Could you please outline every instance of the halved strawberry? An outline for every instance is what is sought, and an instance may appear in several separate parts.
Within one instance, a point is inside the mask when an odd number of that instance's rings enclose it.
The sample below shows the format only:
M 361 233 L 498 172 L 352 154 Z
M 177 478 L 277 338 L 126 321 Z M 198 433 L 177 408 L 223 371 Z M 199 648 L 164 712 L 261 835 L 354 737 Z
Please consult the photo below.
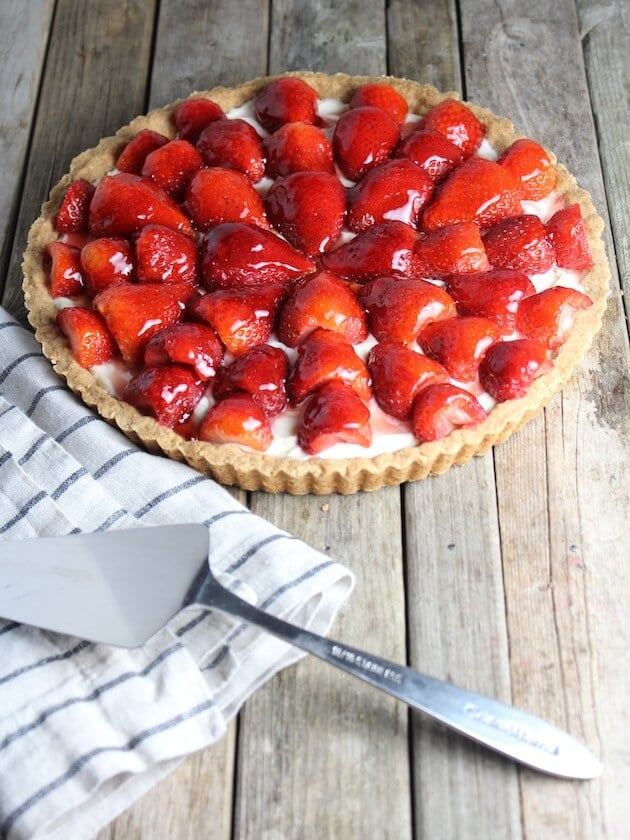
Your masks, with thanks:
M 420 335 L 418 341 L 424 352 L 441 363 L 454 379 L 463 382 L 470 382 L 475 380 L 480 362 L 489 347 L 501 339 L 501 330 L 496 323 L 485 318 L 469 316 L 435 322 L 426 327 Z
M 221 107 L 209 99 L 194 97 L 181 102 L 174 110 L 173 118 L 178 133 L 181 138 L 192 143 L 196 143 L 202 131 L 209 123 L 224 118 L 224 113 Z
M 470 158 L 454 170 L 437 190 L 433 198 L 423 213 L 422 226 L 425 231 L 430 232 L 442 227 L 459 222 L 474 221 L 483 228 L 489 227 L 509 217 L 520 214 L 522 210 L 520 199 L 520 184 L 508 170 L 489 160 L 478 158 Z
M 56 321 L 58 327 L 68 339 L 73 356 L 82 367 L 88 368 L 108 361 L 117 355 L 116 344 L 103 319 L 98 313 L 90 309 L 82 307 L 66 307 L 58 311 Z
M 376 344 L 369 352 L 367 362 L 372 378 L 374 397 L 383 411 L 392 416 L 405 420 L 410 416 L 414 399 L 422 389 L 434 383 L 448 381 L 448 374 L 444 367 L 436 361 L 399 343 L 387 340 Z
M 449 141 L 439 132 L 428 129 L 417 129 L 401 141 L 395 152 L 396 157 L 407 158 L 425 170 L 434 182 L 440 182 L 457 166 L 462 163 L 465 157 L 462 150 Z
M 247 392 L 263 410 L 267 417 L 271 417 L 283 411 L 287 405 L 286 382 L 289 370 L 289 363 L 286 353 L 280 348 L 265 344 L 256 346 L 247 351 L 218 372 L 213 384 L 213 394 L 218 401 L 234 391 Z
M 55 230 L 59 233 L 70 233 L 87 232 L 88 228 L 89 206 L 96 187 L 84 179 L 77 179 L 71 183 L 66 192 L 55 220 Z
M 80 250 L 58 241 L 46 245 L 46 254 L 52 259 L 49 273 L 51 294 L 52 297 L 73 297 L 81 294 L 85 291 L 84 284 L 84 279 L 81 267 Z
M 457 100 L 451 99 L 446 99 L 431 109 L 420 122 L 419 128 L 433 130 L 443 135 L 450 142 L 459 148 L 466 157 L 470 156 L 479 148 L 486 132 L 486 128 L 470 109 Z
M 189 220 L 171 198 L 153 181 L 134 174 L 118 174 L 106 176 L 100 181 L 90 204 L 89 219 L 89 231 L 94 236 L 131 236 L 148 224 L 160 224 L 192 236 L 192 228 Z
M 421 211 L 430 199 L 433 191 L 433 182 L 425 171 L 406 158 L 384 162 L 371 170 L 349 192 L 348 226 L 351 230 L 359 232 L 367 229 L 377 223 L 388 220 L 399 220 L 416 228 Z
M 371 444 L 372 434 L 369 422 L 370 414 L 368 409 L 353 389 L 348 385 L 336 380 L 325 384 L 311 396 L 305 407 L 298 429 L 297 438 L 298 445 L 308 454 L 315 455 L 337 443 L 346 443 L 367 447 Z
M 247 393 L 236 393 L 228 396 L 216 403 L 208 412 L 202 421 L 199 430 L 199 438 L 204 441 L 220 444 L 232 443 L 247 447 L 256 451 L 265 451 L 270 445 L 273 437 L 269 422 L 262 409 Z
M 446 226 L 431 233 L 423 239 L 418 240 L 414 248 L 414 261 L 418 272 L 427 277 L 442 278 L 453 273 L 466 274 L 487 271 L 490 267 L 478 225 L 471 221 Z
M 387 113 L 397 125 L 401 126 L 405 122 L 408 111 L 408 106 L 404 97 L 394 88 L 390 85 L 385 83 L 368 83 L 359 87 L 355 92 L 350 102 L 350 108 L 370 106 L 379 108 Z
M 253 286 L 272 283 L 285 284 L 298 277 L 315 271 L 315 263 L 272 232 L 241 223 L 225 223 L 215 227 L 204 236 L 202 247 L 202 274 L 207 287 Z
M 399 128 L 389 115 L 380 109 L 368 106 L 349 109 L 339 119 L 334 130 L 332 143 L 336 161 L 344 175 L 352 181 L 357 181 L 370 170 L 390 157 L 400 138 Z
M 273 329 L 276 314 L 285 294 L 283 288 L 277 284 L 263 285 L 259 285 L 217 289 L 194 300 L 189 307 L 193 315 L 211 326 L 216 331 L 227 350 L 238 356 L 254 346 L 266 342 Z
M 575 289 L 555 286 L 526 298 L 520 303 L 516 321 L 517 329 L 526 336 L 538 340 L 550 349 L 556 349 L 565 342 L 573 326 L 576 313 L 589 308 L 592 304 L 591 298 Z
M 263 147 L 267 160 L 267 172 L 272 177 L 284 176 L 301 171 L 320 171 L 334 173 L 334 163 L 332 146 L 323 131 L 315 126 L 307 123 L 299 122 L 285 124 L 270 136 L 263 140 Z
M 316 91 L 305 82 L 297 78 L 289 77 L 283 77 L 274 80 L 267 85 L 261 92 L 256 95 L 254 104 L 257 117 L 261 124 L 268 130 L 273 132 L 286 123 L 301 122 L 318 125 L 319 121 L 317 110 L 318 97 Z
M 512 333 L 516 327 L 517 313 L 521 299 L 535 293 L 535 287 L 524 273 L 513 270 L 496 269 L 472 275 L 452 275 L 445 280 L 445 287 L 455 300 L 459 314 L 466 316 L 477 316 L 490 319 L 499 325 L 504 333 Z
M 450 383 L 438 383 L 422 389 L 414 401 L 411 419 L 413 433 L 419 442 L 439 441 L 456 428 L 473 428 L 486 418 L 487 414 L 475 397 L 469 392 Z
M 556 175 L 555 168 L 548 153 L 541 146 L 531 139 L 524 138 L 516 141 L 499 157 L 498 163 L 511 171 L 521 184 L 521 199 L 526 200 L 536 201 L 543 199 L 556 187 Z
M 367 336 L 367 328 L 364 310 L 360 305 L 355 294 L 350 290 L 347 284 L 335 275 L 325 270 L 296 281 L 280 313 L 277 326 L 278 336 L 282 342 L 291 347 L 296 346 L 318 326 L 342 333 L 351 344 L 362 342 Z
M 548 371 L 553 366 L 547 355 L 547 349 L 544 344 L 529 338 L 497 342 L 488 349 L 479 367 L 479 377 L 482 388 L 499 402 L 522 397 L 526 395 L 534 379 Z
M 194 323 L 178 323 L 167 327 L 154 334 L 146 346 L 144 353 L 144 360 L 147 367 L 153 367 L 173 362 L 192 367 L 198 379 L 208 380 L 214 377 L 223 359 L 223 347 L 217 335 L 211 327 L 204 324 Z
M 189 237 L 169 228 L 158 225 L 148 225 L 140 231 L 135 241 L 136 269 L 137 281 L 141 283 L 153 282 L 168 283 L 185 282 L 195 286 L 199 281 L 198 252 L 196 242 Z
M 135 407 L 143 414 L 150 414 L 161 424 L 170 428 L 175 428 L 189 418 L 204 392 L 205 384 L 195 377 L 190 368 L 175 364 L 166 364 L 155 367 L 144 368 L 129 381 L 123 393 L 123 399 Z
M 189 178 L 192 173 L 200 169 L 203 165 L 203 159 L 195 147 L 189 141 L 176 139 L 171 141 L 152 152 L 146 158 L 141 171 L 141 175 L 151 179 L 161 187 L 167 195 L 177 200 L 182 198 Z
M 111 285 L 132 281 L 134 277 L 134 258 L 132 246 L 127 240 L 115 237 L 101 237 L 87 242 L 81 250 L 80 255 L 81 267 L 86 289 L 92 297 Z
M 587 270 L 593 265 L 593 261 L 580 206 L 576 203 L 556 212 L 546 225 L 547 233 L 555 251 L 557 265 L 563 268 L 575 270 Z
M 244 120 L 224 118 L 210 123 L 202 132 L 197 142 L 197 147 L 201 153 L 207 165 L 213 167 L 224 167 L 242 172 L 254 183 L 258 182 L 265 174 L 265 159 L 261 139 L 254 128 Z
M 361 295 L 361 301 L 367 310 L 370 330 L 379 341 L 389 340 L 402 343 L 412 343 L 426 326 L 436 320 L 455 317 L 456 313 L 454 300 L 440 287 L 421 279 L 384 276 L 373 280 L 366 285 Z
M 358 235 L 354 239 L 323 255 L 320 261 L 325 268 L 346 279 L 362 283 L 379 276 L 393 273 L 409 276 L 413 270 L 413 250 L 416 239 L 415 231 L 408 225 L 399 221 L 389 221 L 378 224 Z
M 261 197 L 245 174 L 230 169 L 220 168 L 209 168 L 200 170 L 192 175 L 187 188 L 186 205 L 193 222 L 198 229 L 206 231 L 223 222 L 242 222 L 264 228 L 269 227 Z
M 276 180 L 268 191 L 264 203 L 270 221 L 286 238 L 295 247 L 312 257 L 329 250 L 336 242 L 342 229 L 346 210 L 346 199 L 344 189 L 335 175 L 323 172 L 298 172 Z
M 116 167 L 120 172 L 138 175 L 140 174 L 146 158 L 150 153 L 169 142 L 169 138 L 155 131 L 148 129 L 143 129 L 128 142 L 119 155 L 116 162 Z
M 121 352 L 124 361 L 131 366 L 141 362 L 146 345 L 155 333 L 167 326 L 182 321 L 185 307 L 191 295 L 191 287 L 186 284 L 141 284 L 121 283 L 107 288 L 95 297 L 94 305 L 103 317 Z
M 367 401 L 371 395 L 370 374 L 365 364 L 356 353 L 350 343 L 339 333 L 327 329 L 317 328 L 298 347 L 297 360 L 287 383 L 287 389 L 290 401 L 295 405 L 299 404 L 311 393 L 325 383 L 333 380 L 341 380 L 354 389 L 362 400 Z
M 554 249 L 548 238 L 545 227 L 538 216 L 525 214 L 512 217 L 487 230 L 484 235 L 483 240 L 490 264 L 495 268 L 513 269 L 533 274 L 544 273 L 552 267 L 555 261 Z

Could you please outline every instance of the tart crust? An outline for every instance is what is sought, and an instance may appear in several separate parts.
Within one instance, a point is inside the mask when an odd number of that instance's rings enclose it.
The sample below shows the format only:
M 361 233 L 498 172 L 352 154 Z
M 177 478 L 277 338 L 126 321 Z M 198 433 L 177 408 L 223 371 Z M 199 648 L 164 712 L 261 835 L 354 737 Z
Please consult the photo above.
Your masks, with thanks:
M 30 229 L 23 264 L 25 304 L 37 339 L 57 372 L 83 401 L 133 440 L 150 450 L 183 461 L 225 485 L 238 485 L 244 489 L 297 494 L 353 493 L 361 490 L 369 491 L 442 473 L 455 464 L 460 465 L 505 440 L 535 416 L 565 384 L 584 357 L 602 323 L 608 295 L 610 271 L 602 240 L 603 224 L 587 192 L 579 188 L 574 177 L 560 164 L 556 163 L 557 187 L 566 204 L 580 204 L 594 263 L 582 282 L 594 305 L 577 315 L 569 337 L 557 354 L 551 371 L 536 379 L 525 397 L 497 404 L 484 422 L 472 429 L 456 430 L 438 442 L 421 444 L 374 456 L 345 459 L 310 458 L 306 460 L 249 452 L 236 445 L 186 440 L 150 417 L 141 415 L 134 407 L 110 395 L 94 376 L 76 362 L 63 335 L 55 324 L 56 309 L 43 266 L 43 249 L 58 238 L 53 223 L 69 184 L 78 177 L 95 182 L 113 168 L 123 146 L 142 129 L 150 128 L 172 138 L 176 134 L 171 114 L 182 99 L 137 118 L 73 160 L 69 171 L 53 188 L 39 216 Z M 285 74 L 306 80 L 322 97 L 348 101 L 358 86 L 375 81 L 388 82 L 406 98 L 411 113 L 423 114 L 445 98 L 459 98 L 455 92 L 443 93 L 431 86 L 399 78 L 297 72 Z M 208 97 L 227 111 L 250 100 L 276 76 L 259 78 L 234 88 L 218 87 L 210 91 L 192 93 L 190 97 Z M 487 139 L 499 153 L 520 137 L 509 120 L 471 103 L 465 103 L 487 127 Z

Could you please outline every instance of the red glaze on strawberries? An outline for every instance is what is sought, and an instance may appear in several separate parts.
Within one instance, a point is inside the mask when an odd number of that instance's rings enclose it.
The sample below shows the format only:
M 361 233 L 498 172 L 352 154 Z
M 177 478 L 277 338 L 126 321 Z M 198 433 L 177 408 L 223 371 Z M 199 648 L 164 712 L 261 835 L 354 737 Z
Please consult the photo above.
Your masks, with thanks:
M 51 261 L 49 276 L 52 297 L 74 297 L 82 294 L 85 290 L 85 284 L 81 266 L 79 249 L 58 241 L 46 245 L 46 252 Z
M 73 356 L 82 367 L 87 368 L 109 361 L 117 355 L 117 349 L 116 344 L 103 319 L 98 312 L 82 307 L 66 307 L 58 311 L 56 318 L 57 325 L 64 335 L 68 338 Z
M 148 225 L 140 231 L 135 241 L 136 275 L 138 283 L 170 283 L 185 282 L 195 286 L 199 282 L 198 253 L 196 242 L 191 238 L 171 229 L 158 225 Z
M 556 173 L 550 156 L 541 146 L 532 140 L 523 138 L 514 142 L 498 159 L 498 163 L 506 168 L 521 182 L 521 199 L 535 201 L 545 198 L 556 187 Z
M 346 207 L 345 191 L 336 176 L 325 172 L 297 172 L 275 181 L 268 192 L 264 203 L 269 218 L 274 226 L 293 246 L 312 258 L 331 249 L 335 245 L 343 227 Z
M 362 400 L 367 401 L 371 396 L 370 377 L 369 372 L 365 364 L 355 352 L 351 344 L 339 333 L 319 328 L 309 335 L 298 347 L 298 357 L 287 384 L 287 389 L 290 401 L 295 405 L 299 404 L 311 393 L 325 383 L 334 379 L 343 381 L 355 390 Z
M 487 413 L 471 393 L 450 383 L 441 383 L 428 386 L 421 391 L 414 401 L 411 420 L 412 428 L 415 436 L 420 443 L 440 440 L 456 428 L 474 428 L 487 417 Z
M 544 344 L 529 338 L 500 342 L 490 347 L 480 364 L 479 373 L 480 382 L 484 390 L 499 402 L 522 397 L 526 395 L 534 379 L 548 371 L 552 366 L 547 356 L 547 349 Z
M 188 419 L 202 396 L 206 386 L 196 378 L 189 368 L 179 365 L 167 364 L 154 367 L 144 368 L 131 379 L 124 390 L 123 398 L 144 414 L 151 414 L 160 424 L 173 429 Z
M 111 285 L 132 281 L 135 275 L 133 249 L 127 240 L 114 237 L 104 237 L 88 241 L 82 248 L 80 253 L 81 267 L 86 289 L 92 297 Z
M 426 327 L 420 335 L 418 341 L 424 352 L 441 363 L 446 368 L 453 379 L 463 382 L 471 382 L 475 380 L 480 362 L 489 347 L 501 339 L 501 330 L 495 322 L 480 317 L 466 316 L 435 322 Z
M 128 142 L 119 155 L 116 162 L 116 168 L 122 173 L 126 173 L 138 175 L 140 174 L 147 156 L 152 152 L 169 142 L 169 138 L 159 133 L 149 129 L 143 129 Z
M 218 402 L 211 408 L 202 421 L 199 431 L 199 438 L 204 441 L 217 444 L 234 443 L 258 451 L 265 451 L 272 442 L 272 433 L 269 422 L 262 409 L 252 398 L 249 394 L 241 393 L 235 393 L 229 395 Z
M 283 343 L 291 347 L 296 346 L 318 326 L 341 333 L 352 344 L 359 343 L 367 339 L 367 328 L 365 314 L 355 295 L 344 281 L 328 271 L 323 271 L 300 279 L 291 287 L 289 296 L 280 313 L 277 326 L 278 336 Z
M 366 447 L 370 445 L 372 437 L 371 428 L 369 424 L 369 411 L 352 387 L 338 380 L 334 380 L 325 384 L 310 397 L 306 405 L 298 428 L 297 437 L 298 444 L 307 454 L 315 455 L 337 443 L 348 443 Z
M 464 222 L 440 228 L 417 242 L 414 248 L 414 263 L 417 272 L 423 276 L 434 278 L 442 278 L 453 273 L 471 273 L 487 271 L 490 266 L 478 225 L 473 222 Z
M 233 361 L 225 368 L 220 370 L 213 384 L 213 395 L 218 400 L 234 392 L 246 392 L 261 407 L 267 417 L 272 417 L 282 412 L 287 406 L 286 381 L 289 370 L 289 363 L 286 353 L 280 348 L 265 344 L 253 347 Z
M 361 283 L 365 282 L 376 277 L 393 273 L 408 276 L 413 273 L 413 251 L 417 235 L 410 226 L 400 221 L 391 221 L 378 224 L 361 233 L 351 241 L 343 244 L 334 250 L 323 255 L 321 262 L 325 268 L 346 279 Z
M 344 175 L 352 181 L 357 181 L 369 171 L 390 157 L 400 138 L 399 128 L 389 115 L 378 108 L 365 106 L 349 109 L 340 117 L 335 127 L 332 143 L 336 161 Z
M 576 203 L 556 212 L 546 225 L 547 232 L 554 249 L 557 265 L 560 267 L 575 270 L 587 270 L 593 265 L 593 261 L 580 206 Z
M 463 161 L 465 156 L 459 148 L 449 141 L 439 132 L 427 129 L 420 129 L 413 132 L 401 141 L 395 152 L 395 157 L 407 158 L 425 170 L 432 180 L 437 183 L 441 181 L 457 166 Z
M 566 341 L 573 326 L 576 313 L 587 309 L 593 304 L 589 296 L 573 289 L 557 286 L 532 295 L 520 303 L 517 316 L 517 329 L 526 336 L 538 340 L 550 349 L 556 349 Z
M 368 83 L 361 86 L 356 90 L 350 102 L 350 108 L 369 106 L 379 108 L 388 114 L 399 127 L 405 122 L 408 111 L 408 106 L 406 100 L 395 88 L 387 84 Z
M 298 122 L 283 125 L 270 136 L 263 140 L 263 147 L 266 158 L 267 174 L 272 177 L 282 177 L 296 172 L 311 171 L 335 172 L 332 146 L 323 131 L 315 126 L 307 123 Z
M 175 109 L 173 117 L 179 137 L 192 143 L 196 143 L 202 131 L 212 122 L 224 118 L 224 112 L 220 106 L 208 99 L 196 97 L 181 102 Z
M 524 273 L 513 270 L 497 269 L 472 275 L 452 275 L 446 278 L 445 287 L 455 300 L 459 314 L 465 316 L 477 316 L 489 319 L 496 323 L 506 335 L 516 330 L 516 320 L 520 301 L 525 297 L 535 294 L 535 287 Z
M 231 119 L 225 118 L 220 120 L 211 122 L 202 132 L 197 142 L 197 146 L 208 166 L 215 167 L 219 166 L 237 170 L 244 173 L 252 182 L 257 183 L 265 175 L 265 159 L 261 139 L 255 129 L 248 123 L 240 119 Z
M 88 228 L 89 207 L 95 188 L 91 183 L 83 179 L 77 179 L 70 184 L 62 202 L 55 221 L 55 230 L 59 233 L 78 233 L 87 232 Z
M 242 222 L 262 228 L 269 228 L 262 199 L 245 174 L 234 170 L 216 167 L 200 170 L 192 175 L 188 185 L 186 197 L 186 206 L 195 225 L 199 230 L 206 231 L 219 224 L 226 222 Z
M 416 227 L 421 212 L 433 193 L 433 182 L 427 173 L 411 161 L 406 159 L 388 161 L 369 171 L 362 180 L 349 191 L 348 227 L 355 232 L 366 230 L 379 222 L 397 220 Z
M 388 414 L 403 420 L 409 418 L 416 395 L 424 388 L 434 383 L 448 381 L 448 374 L 444 367 L 436 361 L 411 349 L 405 345 L 390 341 L 382 341 L 374 346 L 368 355 L 368 366 L 372 377 L 374 396 L 378 404 Z
M 192 144 L 184 140 L 172 140 L 149 154 L 146 158 L 141 171 L 141 175 L 151 179 L 163 189 L 165 193 L 176 200 L 183 198 L 188 180 L 192 173 L 200 169 L 203 165 L 203 160 L 200 154 Z
M 147 368 L 172 362 L 192 367 L 198 379 L 208 380 L 214 377 L 223 359 L 223 346 L 213 329 L 207 325 L 195 323 L 179 323 L 164 328 L 155 334 L 148 343 L 144 352 L 144 361 Z
M 485 126 L 481 123 L 470 109 L 457 100 L 451 99 L 446 99 L 430 110 L 420 122 L 419 128 L 433 130 L 443 135 L 450 142 L 460 149 L 465 156 L 470 156 L 479 148 L 486 132 Z
M 317 110 L 318 97 L 316 91 L 305 82 L 297 78 L 283 77 L 270 82 L 255 98 L 254 105 L 257 118 L 264 128 L 273 132 L 286 123 L 301 122 L 317 125 L 319 121 Z
M 495 268 L 512 269 L 532 274 L 544 273 L 554 265 L 555 259 L 553 247 L 547 236 L 546 228 L 536 215 L 520 215 L 505 220 L 499 224 L 487 230 L 483 238 L 487 255 L 491 265 Z

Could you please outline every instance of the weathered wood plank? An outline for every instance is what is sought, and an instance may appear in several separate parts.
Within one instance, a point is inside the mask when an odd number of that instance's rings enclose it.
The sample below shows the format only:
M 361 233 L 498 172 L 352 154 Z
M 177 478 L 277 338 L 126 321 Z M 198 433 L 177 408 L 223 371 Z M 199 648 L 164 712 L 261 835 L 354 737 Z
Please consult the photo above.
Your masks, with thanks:
M 38 0 L 28 7 L 19 0 L 10 0 L 0 5 L 0 65 L 3 69 L 3 84 L 0 90 L 0 112 L 2 116 L 2 126 L 0 132 L 0 251 L 0 265 L 5 266 L 8 257 L 10 225 L 17 208 L 18 193 L 30 132 L 30 126 L 34 110 L 53 8 L 52 0 Z M 4 281 L 0 278 L 0 293 Z
M 102 0 L 86 4 L 62 0 L 57 5 L 46 62 L 44 77 L 27 166 L 4 298 L 4 305 L 17 316 L 25 317 L 21 289 L 21 261 L 28 231 L 51 187 L 68 169 L 72 157 L 82 150 L 96 144 L 100 138 L 113 132 L 143 110 L 153 25 L 154 2 L 113 2 Z
M 622 805 L 613 780 L 623 776 L 623 734 L 628 729 L 623 710 L 611 708 L 602 698 L 624 694 L 625 667 L 618 662 L 627 650 L 627 631 L 617 622 L 628 590 L 622 564 L 628 549 L 627 538 L 612 542 L 610 534 L 627 535 L 627 484 L 623 472 L 625 453 L 622 384 L 627 364 L 627 344 L 617 305 L 610 306 L 602 332 L 581 371 L 544 414 L 495 452 L 514 702 L 553 721 L 587 741 L 603 757 L 607 772 L 601 781 L 579 785 L 547 780 L 529 773 L 521 773 L 523 824 L 527 836 L 615 837 L 615 810 Z M 605 215 L 605 202 L 574 5 L 568 2 L 534 4 L 524 19 L 520 3 L 505 1 L 462 6 L 463 38 L 468 96 L 515 120 L 519 129 L 553 149 L 591 192 L 598 207 Z M 616 619 L 620 636 L 611 645 L 609 622 Z
M 437 478 L 404 487 L 409 649 L 411 663 L 418 669 L 505 700 L 510 701 L 509 656 L 505 620 L 500 545 L 492 453 Z M 417 837 L 521 837 L 516 769 L 442 730 L 419 716 L 413 716 L 414 806 Z M 426 6 L 404 0 L 394 0 L 388 7 L 388 54 L 391 73 L 431 83 L 442 90 L 461 89 L 456 5 L 448 0 Z

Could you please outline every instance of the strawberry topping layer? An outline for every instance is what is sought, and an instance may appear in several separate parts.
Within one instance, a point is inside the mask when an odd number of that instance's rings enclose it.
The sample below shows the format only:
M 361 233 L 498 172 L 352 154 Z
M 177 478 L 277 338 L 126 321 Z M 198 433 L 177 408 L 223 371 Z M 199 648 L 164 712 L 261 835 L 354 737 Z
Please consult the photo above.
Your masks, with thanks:
M 537 377 L 547 371 L 581 311 L 591 306 L 578 281 L 592 263 L 579 205 L 539 213 L 536 204 L 554 196 L 555 169 L 547 152 L 532 140 L 518 140 L 495 161 L 486 159 L 482 142 L 487 129 L 468 106 L 448 98 L 423 115 L 409 115 L 406 100 L 386 82 L 357 87 L 349 103 L 320 103 L 316 91 L 303 81 L 288 77 L 274 80 L 248 105 L 226 113 L 215 102 L 200 96 L 182 102 L 173 110 L 173 139 L 144 128 L 120 151 L 115 170 L 93 184 L 79 178 L 70 185 L 56 217 L 59 240 L 48 245 L 44 257 L 59 312 L 57 322 L 79 364 L 90 369 L 119 397 L 185 437 L 297 457 L 362 455 L 434 440 L 485 421 L 495 402 L 523 397 Z

